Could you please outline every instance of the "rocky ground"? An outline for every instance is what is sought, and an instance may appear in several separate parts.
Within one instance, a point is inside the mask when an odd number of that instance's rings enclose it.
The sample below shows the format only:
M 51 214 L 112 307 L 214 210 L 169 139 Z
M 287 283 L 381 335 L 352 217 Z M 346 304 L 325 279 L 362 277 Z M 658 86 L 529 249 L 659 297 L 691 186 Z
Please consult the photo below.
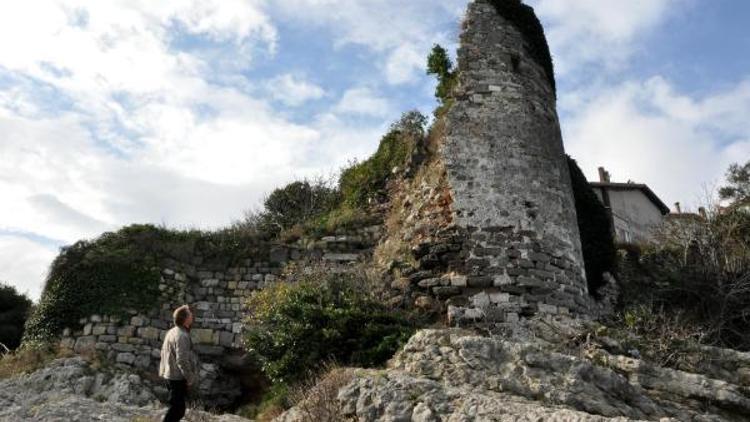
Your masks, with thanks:
M 160 421 L 166 409 L 160 404 L 148 383 L 136 375 L 110 369 L 94 368 L 87 361 L 80 357 L 56 359 L 45 367 L 32 373 L 0 381 L 0 421 L 90 421 L 135 422 Z M 186 421 L 220 421 L 224 422 L 247 421 L 246 419 L 230 415 L 219 416 L 204 412 L 192 410 L 187 415 Z
M 351 382 L 338 392 L 340 418 L 368 421 L 624 421 L 638 420 L 659 421 L 750 421 L 750 354 L 718 349 L 705 349 L 700 352 L 711 358 L 694 373 L 660 367 L 632 357 L 612 353 L 606 349 L 617 349 L 617 342 L 611 339 L 587 339 L 586 347 L 560 347 L 580 332 L 581 327 L 541 323 L 537 320 L 523 332 L 505 336 L 486 337 L 464 330 L 426 330 L 418 332 L 392 361 L 387 370 L 357 370 Z M 307 406 L 305 413 L 296 408 L 279 418 L 285 422 L 317 419 L 314 406 Z
M 358 420 L 363 421 L 583 421 L 750 421 L 750 354 L 715 348 L 701 348 L 699 363 L 684 371 L 662 367 L 637 358 L 638 353 L 627 349 L 611 338 L 596 335 L 585 323 L 573 321 L 536 320 L 522 323 L 508 332 L 491 336 L 460 329 L 423 330 L 414 335 L 402 351 L 382 370 L 346 369 L 326 378 L 310 391 L 317 402 L 303 402 L 278 418 L 277 422 Z M 95 368 L 81 357 L 55 360 L 45 368 L 0 382 L 0 421 L 158 421 L 165 411 L 149 383 L 138 376 L 110 368 Z M 185 420 L 238 422 L 248 420 L 234 415 L 216 415 L 191 409 Z

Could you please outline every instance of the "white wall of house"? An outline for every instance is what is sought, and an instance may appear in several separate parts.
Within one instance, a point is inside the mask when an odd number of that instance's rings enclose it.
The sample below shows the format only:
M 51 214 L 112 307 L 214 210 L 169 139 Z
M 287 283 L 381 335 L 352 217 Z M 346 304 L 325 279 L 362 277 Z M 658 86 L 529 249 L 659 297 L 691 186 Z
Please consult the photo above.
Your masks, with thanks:
M 610 204 L 612 211 L 615 229 L 616 240 L 620 242 L 638 242 L 646 240 L 651 236 L 653 229 L 662 223 L 664 217 L 658 207 L 639 189 L 608 189 Z M 593 189 L 601 201 L 602 195 L 601 188 L 595 188 Z

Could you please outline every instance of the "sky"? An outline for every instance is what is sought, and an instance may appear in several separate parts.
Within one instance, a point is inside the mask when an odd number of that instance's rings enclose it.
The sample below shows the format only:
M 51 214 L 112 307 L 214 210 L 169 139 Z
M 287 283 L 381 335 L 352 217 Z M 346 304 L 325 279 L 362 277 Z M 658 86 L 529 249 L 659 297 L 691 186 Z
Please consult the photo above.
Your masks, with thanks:
M 270 190 L 298 178 L 334 175 L 345 163 L 371 155 L 388 126 L 406 110 L 417 109 L 429 115 L 435 107 L 433 79 L 425 74 L 426 57 L 434 43 L 441 43 L 455 56 L 460 21 L 468 0 L 119 0 L 30 0 L 0 3 L 0 278 L 36 300 L 40 296 L 48 266 L 62 246 L 134 223 L 155 223 L 177 228 L 218 228 L 241 218 L 245 210 L 257 208 Z M 735 0 L 529 0 L 544 25 L 555 63 L 558 86 L 558 107 L 566 150 L 576 159 L 590 180 L 596 179 L 598 165 L 607 167 L 614 181 L 647 183 L 668 205 L 680 200 L 686 208 L 697 207 L 712 188 L 721 183 L 728 164 L 750 159 L 750 2 Z

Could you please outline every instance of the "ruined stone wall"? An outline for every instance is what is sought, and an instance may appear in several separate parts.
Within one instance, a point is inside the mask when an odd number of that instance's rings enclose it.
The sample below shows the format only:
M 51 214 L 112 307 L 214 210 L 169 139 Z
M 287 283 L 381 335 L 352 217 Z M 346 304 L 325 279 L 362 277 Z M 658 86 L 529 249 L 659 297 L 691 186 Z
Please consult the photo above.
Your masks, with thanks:
M 454 309 L 454 316 L 487 317 L 497 320 L 514 318 L 523 307 L 545 313 L 585 313 L 588 301 L 581 248 L 569 171 L 565 159 L 557 113 L 555 92 L 542 66 L 529 52 L 528 41 L 514 23 L 502 16 L 489 0 L 475 0 L 469 7 L 464 21 L 458 53 L 459 80 L 454 103 L 446 118 L 447 133 L 442 151 L 452 194 L 456 225 L 469 235 L 464 245 L 469 255 L 463 273 L 466 277 L 466 286 L 482 288 L 488 295 L 513 300 L 503 303 L 488 303 L 487 295 L 475 295 L 467 310 Z
M 262 259 L 240 259 L 227 266 L 199 255 L 184 260 L 166 259 L 161 261 L 160 307 L 144 314 L 133 312 L 126 318 L 116 318 L 105 315 L 92 315 L 79 321 L 79 326 L 65 328 L 60 344 L 80 354 L 98 350 L 110 361 L 120 366 L 138 369 L 157 376 L 160 357 L 160 349 L 167 330 L 173 326 L 172 311 L 182 304 L 190 304 L 196 317 L 191 332 L 193 343 L 202 363 L 200 388 L 201 396 L 208 399 L 216 406 L 230 405 L 241 392 L 239 375 L 247 364 L 242 346 L 242 321 L 245 314 L 244 302 L 251 293 L 277 280 L 286 266 L 291 263 L 301 266 L 312 265 L 325 265 L 335 270 L 345 271 L 353 265 L 370 259 L 372 248 L 380 236 L 381 226 L 370 226 L 350 231 L 345 235 L 301 239 L 293 244 L 279 244 L 268 249 Z
M 476 0 L 470 4 L 464 21 L 458 54 L 458 82 L 447 114 L 436 122 L 432 134 L 438 149 L 426 164 L 432 177 L 410 181 L 391 195 L 398 200 L 390 212 L 403 220 L 398 231 L 390 230 L 386 242 L 406 242 L 411 255 L 396 270 L 392 286 L 399 294 L 393 303 L 400 301 L 408 306 L 431 307 L 447 313 L 451 325 L 485 325 L 512 324 L 520 318 L 541 314 L 588 314 L 591 303 L 587 290 L 572 188 L 558 121 L 554 88 L 538 57 L 528 53 L 529 44 L 515 24 L 503 17 L 490 0 Z

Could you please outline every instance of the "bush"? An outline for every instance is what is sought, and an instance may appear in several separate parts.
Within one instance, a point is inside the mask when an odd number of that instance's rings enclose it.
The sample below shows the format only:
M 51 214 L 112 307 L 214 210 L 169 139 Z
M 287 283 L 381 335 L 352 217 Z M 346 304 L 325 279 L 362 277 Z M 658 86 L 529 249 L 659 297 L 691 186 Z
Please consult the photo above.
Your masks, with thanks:
M 426 118 L 417 112 L 407 112 L 402 117 L 381 140 L 378 148 L 374 155 L 367 160 L 360 163 L 355 163 L 342 171 L 339 181 L 339 187 L 344 205 L 355 208 L 361 208 L 373 201 L 380 201 L 385 195 L 386 184 L 394 169 L 404 170 L 409 163 L 416 148 L 424 140 L 424 125 Z
M 684 311 L 669 312 L 662 307 L 655 307 L 645 304 L 627 307 L 615 320 L 614 330 L 612 334 L 619 333 L 618 340 L 622 342 L 624 346 L 638 351 L 644 358 L 661 366 L 673 368 L 687 369 L 693 359 L 694 352 L 699 344 L 704 341 L 705 334 L 699 326 L 694 325 Z
M 337 191 L 329 187 L 322 181 L 309 182 L 305 180 L 294 182 L 273 191 L 264 201 L 265 210 L 261 217 L 262 224 L 268 226 L 268 230 L 278 233 L 306 221 L 327 213 L 339 203 L 339 196 Z
M 704 218 L 684 219 L 670 221 L 662 227 L 654 241 L 644 246 L 638 260 L 628 264 L 631 275 L 623 287 L 623 298 L 625 305 L 648 303 L 672 314 L 683 313 L 690 324 L 700 327 L 705 334 L 703 339 L 706 343 L 743 350 L 750 350 L 750 333 L 747 329 L 750 324 L 750 213 L 739 210 L 727 213 L 719 213 L 717 207 Z
M 607 282 L 603 279 L 603 272 L 615 273 L 616 267 L 617 252 L 611 230 L 609 216 L 606 209 L 594 192 L 574 159 L 568 156 L 567 160 L 571 178 L 583 256 L 585 270 L 589 292 L 593 295 Z
M 331 361 L 352 365 L 370 367 L 382 364 L 414 333 L 414 326 L 405 315 L 388 309 L 367 292 L 364 286 L 363 275 L 349 274 L 332 274 L 322 270 L 299 276 L 299 281 L 278 283 L 254 294 L 247 302 L 249 314 L 245 320 L 245 346 L 259 361 L 265 374 L 276 383 L 302 380 L 307 372 L 324 362 Z
M 4 346 L 11 350 L 17 348 L 20 344 L 23 332 L 23 327 L 32 305 L 31 301 L 25 294 L 19 294 L 14 287 L 0 282 L 0 345 L 0 356 L 6 351 L 2 348 Z

